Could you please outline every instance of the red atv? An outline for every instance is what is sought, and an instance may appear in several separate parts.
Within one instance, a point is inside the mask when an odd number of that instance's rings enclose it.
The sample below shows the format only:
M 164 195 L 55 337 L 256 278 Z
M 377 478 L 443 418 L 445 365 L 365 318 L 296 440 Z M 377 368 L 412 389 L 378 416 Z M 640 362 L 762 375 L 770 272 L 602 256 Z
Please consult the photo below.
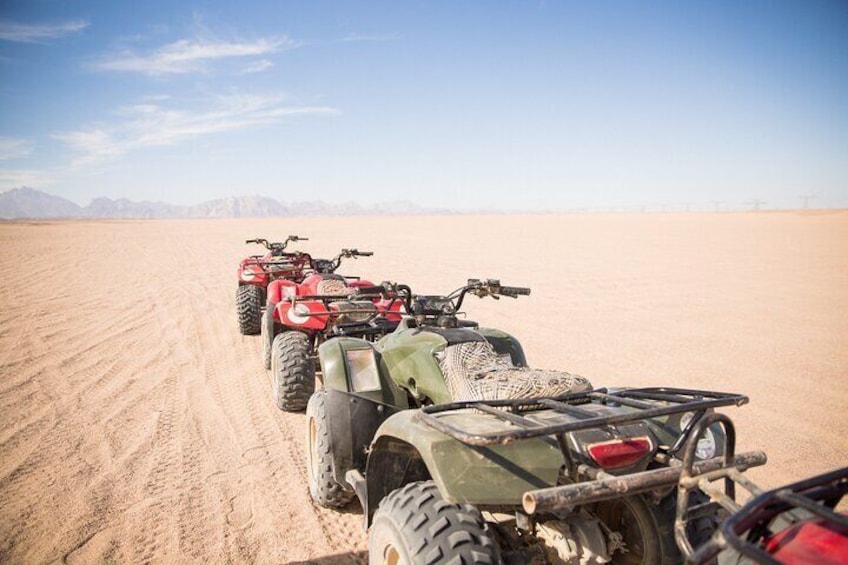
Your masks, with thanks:
M 831 565 L 848 563 L 848 515 L 834 510 L 848 492 L 848 466 L 766 492 L 742 475 L 734 458 L 735 430 L 724 414 L 713 413 L 705 416 L 694 425 L 693 437 L 702 439 L 705 428 L 715 422 L 722 424 L 727 435 L 724 467 L 704 473 L 695 472 L 692 467 L 698 447 L 693 441 L 686 445 L 677 493 L 677 518 L 675 522 L 675 538 L 687 564 L 735 564 L 744 563 L 796 565 L 812 564 Z M 687 524 L 695 516 L 679 502 L 688 498 L 688 493 L 699 489 L 713 499 L 708 505 L 720 507 L 724 514 L 729 516 L 708 542 L 694 548 L 685 532 Z M 755 496 L 743 506 L 736 502 L 735 485 L 740 485 Z M 713 486 L 714 480 L 724 487 Z
M 311 268 L 311 258 L 309 254 L 297 251 L 290 252 L 284 251 L 290 242 L 307 241 L 307 238 L 291 235 L 283 242 L 269 242 L 265 239 L 252 239 L 245 242 L 262 244 L 268 251 L 265 255 L 255 255 L 244 259 L 240 262 L 238 270 L 238 287 L 236 301 L 239 329 L 242 335 L 254 335 L 260 333 L 262 312 L 267 286 L 271 281 L 282 278 L 298 282 L 303 280 L 305 271 Z
M 265 367 L 272 371 L 274 400 L 278 408 L 287 411 L 303 410 L 315 389 L 315 354 L 319 345 L 328 339 L 347 336 L 375 340 L 396 328 L 405 310 L 405 302 L 410 293 L 405 285 L 392 286 L 386 285 L 375 286 L 371 282 L 335 274 L 341 258 L 371 255 L 371 253 L 354 250 L 343 250 L 339 256 L 325 263 L 315 259 L 316 272 L 308 275 L 301 283 L 280 279 L 269 284 L 267 306 L 262 321 L 263 358 Z

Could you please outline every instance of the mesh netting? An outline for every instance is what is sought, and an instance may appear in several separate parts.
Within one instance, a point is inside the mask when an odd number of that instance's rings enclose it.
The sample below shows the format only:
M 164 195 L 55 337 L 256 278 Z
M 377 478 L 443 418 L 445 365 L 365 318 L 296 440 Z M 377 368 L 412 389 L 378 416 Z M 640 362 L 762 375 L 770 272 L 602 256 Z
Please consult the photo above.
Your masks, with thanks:
M 333 279 L 326 279 L 319 281 L 317 287 L 317 293 L 320 295 L 343 295 L 348 293 L 348 288 L 346 284 L 343 280 Z
M 591 389 L 591 384 L 583 377 L 565 372 L 515 367 L 507 360 L 499 356 L 488 341 L 459 343 L 447 346 L 439 364 L 445 378 L 448 391 L 454 401 L 468 401 L 525 398 L 552 396 Z

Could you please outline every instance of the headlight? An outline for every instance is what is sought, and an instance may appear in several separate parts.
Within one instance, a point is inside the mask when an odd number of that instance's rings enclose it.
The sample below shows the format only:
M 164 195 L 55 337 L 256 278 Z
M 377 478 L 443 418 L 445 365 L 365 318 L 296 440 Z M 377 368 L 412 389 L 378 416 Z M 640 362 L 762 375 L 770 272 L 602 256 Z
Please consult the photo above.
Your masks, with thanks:
M 703 433 L 698 442 L 695 453 L 697 459 L 701 459 L 701 460 L 713 458 L 716 454 L 716 442 L 715 437 L 711 430 L 708 427 Z M 681 430 L 685 429 L 693 417 L 693 414 L 689 413 L 682 415 L 680 425 Z
M 247 282 L 251 281 L 256 277 L 256 273 L 253 271 L 246 268 L 242 270 L 241 277 L 243 281 L 247 281 Z

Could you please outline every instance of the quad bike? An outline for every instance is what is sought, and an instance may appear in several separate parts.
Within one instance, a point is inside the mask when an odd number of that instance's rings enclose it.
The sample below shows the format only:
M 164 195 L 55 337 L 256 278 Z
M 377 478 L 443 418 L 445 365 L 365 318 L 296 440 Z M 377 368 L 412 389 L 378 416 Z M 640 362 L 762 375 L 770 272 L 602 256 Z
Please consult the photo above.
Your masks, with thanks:
M 698 546 L 715 531 L 718 507 L 701 492 L 677 494 L 684 452 L 693 471 L 701 473 L 729 466 L 741 470 L 766 463 L 764 452 L 735 454 L 733 429 L 709 419 L 716 408 L 746 404 L 747 397 L 736 394 L 672 388 L 596 389 L 583 377 L 559 371 L 530 370 L 519 341 L 507 333 L 458 317 L 465 296 L 515 297 L 530 294 L 529 289 L 504 286 L 495 280 L 473 280 L 448 296 L 411 296 L 398 328 L 375 342 L 341 336 L 318 348 L 324 387 L 314 393 L 307 406 L 307 462 L 311 497 L 322 507 L 342 507 L 358 497 L 369 533 L 370 563 L 472 563 L 663 564 L 683 561 L 675 539 L 675 523 L 683 521 L 683 533 Z
M 766 492 L 762 490 L 731 468 L 714 471 L 707 477 L 685 473 L 686 477 L 681 479 L 681 489 L 700 487 L 732 514 L 709 541 L 694 550 L 691 546 L 682 545 L 681 549 L 687 556 L 687 563 L 698 564 L 712 563 L 727 564 L 751 563 L 797 565 L 812 563 L 820 565 L 848 564 L 848 515 L 837 513 L 834 509 L 848 492 L 848 467 L 839 469 Z M 715 492 L 707 479 L 725 478 L 748 489 L 754 496 L 743 508 L 720 491 Z
M 238 285 L 236 301 L 239 329 L 242 335 L 255 335 L 260 333 L 262 312 L 267 286 L 271 281 L 281 278 L 297 281 L 303 280 L 305 270 L 311 267 L 311 258 L 309 254 L 296 251 L 287 253 L 286 248 L 290 242 L 306 241 L 309 239 L 290 234 L 284 242 L 269 242 L 265 239 L 247 239 L 245 243 L 255 243 L 263 245 L 268 251 L 265 255 L 253 255 L 240 261 L 238 269 Z
M 315 387 L 315 350 L 326 340 L 340 336 L 352 336 L 373 340 L 394 329 L 401 318 L 402 308 L 406 302 L 402 297 L 409 293 L 405 286 L 388 288 L 354 277 L 345 277 L 334 273 L 343 259 L 369 256 L 374 253 L 344 248 L 336 257 L 330 260 L 314 259 L 313 264 L 314 272 L 308 275 L 299 283 L 282 279 L 275 280 L 268 286 L 268 299 L 261 326 L 264 365 L 272 371 L 273 382 L 272 391 L 277 407 L 286 411 L 303 411 Z

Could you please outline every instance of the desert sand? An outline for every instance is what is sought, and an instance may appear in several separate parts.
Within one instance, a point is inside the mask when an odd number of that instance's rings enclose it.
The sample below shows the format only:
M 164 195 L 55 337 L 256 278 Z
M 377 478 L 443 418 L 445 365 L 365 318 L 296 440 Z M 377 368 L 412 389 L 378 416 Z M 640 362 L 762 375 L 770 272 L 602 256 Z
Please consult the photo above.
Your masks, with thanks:
M 740 450 L 764 449 L 771 457 L 767 466 L 749 473 L 767 488 L 848 463 L 848 213 L 647 214 L 338 218 L 0 223 L 0 563 L 170 562 L 345 563 L 365 560 L 366 538 L 357 506 L 343 513 L 320 509 L 309 502 L 304 467 L 304 416 L 279 412 L 272 403 L 269 375 L 260 365 L 260 339 L 238 334 L 234 306 L 236 261 L 253 250 L 243 239 L 297 234 L 311 238 L 301 247 L 325 257 L 345 246 L 375 251 L 373 258 L 347 262 L 341 272 L 409 283 L 419 293 L 447 293 L 469 277 L 489 277 L 534 289 L 529 299 L 467 302 L 469 317 L 520 336 L 532 365 L 581 373 L 598 386 L 670 385 L 740 392 L 750 396 L 750 405 L 726 410 L 737 422 Z

